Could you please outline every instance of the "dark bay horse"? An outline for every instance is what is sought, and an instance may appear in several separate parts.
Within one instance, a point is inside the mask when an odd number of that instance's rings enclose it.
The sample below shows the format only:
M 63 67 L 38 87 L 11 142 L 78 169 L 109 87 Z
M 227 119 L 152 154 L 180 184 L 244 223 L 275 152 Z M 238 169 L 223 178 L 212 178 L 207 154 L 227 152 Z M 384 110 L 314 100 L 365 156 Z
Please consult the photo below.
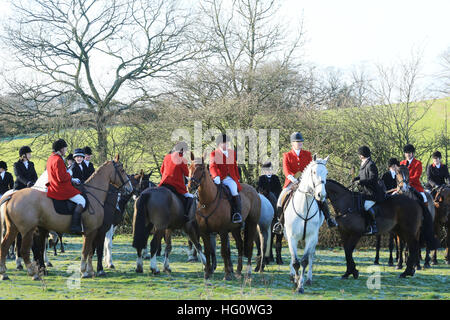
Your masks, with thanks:
M 449 216 L 450 212 L 450 186 L 443 186 L 438 188 L 434 197 L 434 203 L 436 210 L 435 224 L 434 224 L 437 235 L 443 228 L 446 235 L 446 239 L 444 241 L 444 246 L 446 250 L 445 258 L 446 264 L 450 264 L 449 248 L 450 246 L 450 234 L 449 232 L 450 220 Z M 437 250 L 434 250 L 432 261 L 432 264 L 437 265 Z
M 29 275 L 33 277 L 39 277 L 36 265 L 30 261 L 30 249 L 35 231 L 39 228 L 39 245 L 43 253 L 48 230 L 53 230 L 60 233 L 68 233 L 70 228 L 71 216 L 56 213 L 51 199 L 47 197 L 46 193 L 31 188 L 27 188 L 15 192 L 11 195 L 2 197 L 1 214 L 6 221 L 7 231 L 6 235 L 3 239 L 0 248 L 0 272 L 4 279 L 7 278 L 5 261 L 7 252 L 19 231 L 23 235 L 21 252 Z M 124 187 L 127 193 L 132 191 L 132 186 L 117 155 L 115 160 L 106 162 L 86 181 L 85 186 L 90 190 L 87 194 L 89 201 L 86 211 L 81 214 L 84 228 L 82 253 L 80 270 L 83 277 L 92 277 L 94 273 L 92 265 L 93 244 L 98 228 L 102 225 L 104 216 L 103 205 L 107 195 L 108 185 L 112 183 L 120 188 Z
M 167 229 L 174 230 L 181 229 L 185 231 L 190 239 L 193 243 L 203 263 L 206 261 L 198 241 L 199 240 L 197 223 L 195 220 L 195 205 L 193 205 L 187 220 L 184 214 L 185 211 L 183 203 L 177 195 L 169 189 L 163 186 L 161 187 L 151 187 L 144 190 L 135 202 L 133 221 L 133 241 L 132 245 L 137 251 L 137 265 L 136 272 L 143 273 L 143 263 L 142 250 L 146 247 L 147 241 L 152 230 L 154 231 L 150 247 L 151 263 L 151 270 L 153 274 L 159 274 L 159 270 L 156 263 L 156 254 L 161 244 L 161 240 L 167 232 Z M 171 272 L 169 264 L 169 256 L 171 249 L 170 241 L 166 246 L 165 252 L 164 269 L 165 272 Z
M 390 233 L 392 230 L 408 243 L 409 253 L 406 270 L 399 276 L 403 278 L 414 275 L 415 271 L 414 267 L 418 260 L 419 239 L 422 222 L 423 213 L 421 207 L 417 201 L 411 201 L 406 195 L 395 195 L 386 199 L 378 204 L 380 207 L 379 214 L 376 218 L 379 234 Z M 365 232 L 365 218 L 358 208 L 363 207 L 358 193 L 352 192 L 341 184 L 331 179 L 327 179 L 326 186 L 326 190 L 327 196 L 330 200 L 336 214 L 336 219 L 338 223 L 338 230 L 342 237 L 347 265 L 347 269 L 342 278 L 347 279 L 351 274 L 356 279 L 359 275 L 356 265 L 353 259 L 353 252 L 359 240 Z
M 225 280 L 232 280 L 233 269 L 230 250 L 228 233 L 231 232 L 235 240 L 238 251 L 238 256 L 237 275 L 240 276 L 242 271 L 243 254 L 247 259 L 247 275 L 250 275 L 252 270 L 251 263 L 254 239 L 258 234 L 257 230 L 261 212 L 261 201 L 255 188 L 247 184 L 241 184 L 242 188 L 241 193 L 242 210 L 241 214 L 244 222 L 244 241 L 241 235 L 241 225 L 232 223 L 231 220 L 231 208 L 230 203 L 224 193 L 223 186 L 218 187 L 213 181 L 207 168 L 204 162 L 204 158 L 195 159 L 191 153 L 191 164 L 189 170 L 189 177 L 188 190 L 192 193 L 198 193 L 198 198 L 199 202 L 195 217 L 198 224 L 199 231 L 204 243 L 204 249 L 206 257 L 206 263 L 204 276 L 207 280 L 214 271 L 211 265 L 211 233 L 218 233 L 221 239 L 221 254 L 223 258 L 225 266 Z M 260 236 L 260 244 L 264 243 L 264 239 Z

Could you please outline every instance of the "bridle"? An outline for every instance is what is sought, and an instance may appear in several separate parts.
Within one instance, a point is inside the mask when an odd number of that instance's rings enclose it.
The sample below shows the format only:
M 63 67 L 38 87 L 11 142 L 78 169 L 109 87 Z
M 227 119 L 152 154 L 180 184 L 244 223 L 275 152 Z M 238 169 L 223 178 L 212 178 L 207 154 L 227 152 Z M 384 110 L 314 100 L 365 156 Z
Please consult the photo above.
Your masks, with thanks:
M 299 189 L 298 187 L 296 191 L 300 192 L 305 194 L 314 196 L 314 192 L 318 186 L 323 185 L 325 185 L 326 181 L 322 180 L 320 180 L 320 183 L 316 184 L 313 178 L 313 171 L 311 168 L 310 177 L 311 175 L 311 180 L 313 185 L 312 187 L 313 193 L 311 193 L 311 190 L 304 191 Z M 316 165 L 322 165 L 326 167 L 326 165 L 322 163 L 316 162 L 315 161 Z

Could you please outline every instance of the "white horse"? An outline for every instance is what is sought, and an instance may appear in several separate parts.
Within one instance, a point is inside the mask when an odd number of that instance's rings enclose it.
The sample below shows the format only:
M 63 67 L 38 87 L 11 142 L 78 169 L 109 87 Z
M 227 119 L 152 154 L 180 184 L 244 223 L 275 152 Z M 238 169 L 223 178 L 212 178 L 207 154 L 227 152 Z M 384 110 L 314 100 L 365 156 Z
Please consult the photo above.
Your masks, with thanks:
M 296 286 L 296 293 L 304 293 L 304 272 L 309 263 L 308 277 L 306 285 L 312 285 L 312 268 L 315 249 L 318 242 L 319 230 L 324 220 L 324 216 L 320 212 L 317 201 L 324 201 L 326 197 L 325 185 L 328 172 L 326 166 L 329 157 L 322 159 L 317 159 L 315 154 L 313 160 L 303 171 L 299 185 L 286 209 L 284 213 L 285 221 L 284 235 L 287 240 L 291 254 L 290 273 L 291 278 Z M 305 240 L 305 246 L 304 253 L 300 262 L 297 253 L 298 240 Z M 300 263 L 303 268 L 299 274 Z

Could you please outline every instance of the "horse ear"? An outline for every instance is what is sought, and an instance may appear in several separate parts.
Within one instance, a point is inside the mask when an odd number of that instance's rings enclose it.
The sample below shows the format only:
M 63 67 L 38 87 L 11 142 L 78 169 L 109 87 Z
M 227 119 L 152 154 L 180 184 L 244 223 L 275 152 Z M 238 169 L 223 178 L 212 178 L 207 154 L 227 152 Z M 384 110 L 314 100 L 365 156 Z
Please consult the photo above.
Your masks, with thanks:
M 190 154 L 191 160 L 192 162 L 195 158 L 193 152 L 191 151 Z
M 141 168 L 140 175 L 141 176 L 143 177 L 144 175 L 144 170 L 142 169 Z
M 329 158 L 329 154 L 324 160 L 326 162 L 328 162 Z
M 117 154 L 114 160 L 115 162 L 119 162 L 120 157 L 119 154 Z
M 313 160 L 316 161 L 317 155 L 318 154 L 314 154 L 313 156 Z

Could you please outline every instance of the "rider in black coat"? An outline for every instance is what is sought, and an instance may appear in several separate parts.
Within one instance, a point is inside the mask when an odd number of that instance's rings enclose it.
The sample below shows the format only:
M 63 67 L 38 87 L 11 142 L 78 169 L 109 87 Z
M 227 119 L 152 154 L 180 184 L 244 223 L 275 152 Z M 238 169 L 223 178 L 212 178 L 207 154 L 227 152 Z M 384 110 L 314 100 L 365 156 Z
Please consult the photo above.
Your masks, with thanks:
M 370 230 L 367 231 L 366 235 L 374 234 L 378 232 L 376 224 L 376 208 L 375 203 L 384 200 L 384 193 L 378 183 L 378 170 L 375 163 L 372 161 L 370 149 L 366 146 L 363 146 L 358 149 L 358 153 L 362 162 L 359 174 L 353 181 L 357 181 L 364 200 L 364 208 L 369 215 L 370 219 Z
M 7 165 L 4 161 L 0 161 L 0 196 L 2 195 L 9 190 L 14 188 L 14 181 L 13 177 L 11 173 L 7 172 Z
M 32 151 L 30 147 L 26 146 L 20 148 L 19 155 L 20 159 L 14 165 L 14 173 L 16 177 L 16 180 L 14 185 L 14 189 L 18 190 L 33 186 L 38 179 L 36 171 L 34 165 L 34 163 L 30 161 Z
M 449 170 L 447 166 L 441 162 L 442 154 L 438 151 L 432 153 L 433 163 L 427 167 L 427 177 L 428 181 L 426 185 L 427 189 L 431 190 L 438 187 L 450 182 Z
M 267 162 L 262 165 L 262 168 L 265 173 L 259 177 L 257 188 L 257 191 L 265 195 L 268 195 L 271 191 L 274 195 L 278 199 L 279 195 L 281 192 L 282 188 L 281 183 L 278 176 L 274 174 L 272 174 L 272 166 L 271 162 Z
M 85 182 L 85 172 L 86 168 L 84 164 L 84 159 L 85 157 L 83 149 L 75 149 L 73 156 L 74 160 L 75 160 L 70 168 L 72 172 L 72 178 L 81 180 L 79 181 L 83 183 Z M 79 163 L 77 161 L 78 159 Z
M 84 150 L 85 160 L 83 161 L 84 171 L 84 181 L 86 181 L 95 171 L 94 165 L 92 164 L 91 159 L 92 154 L 92 150 L 90 147 L 86 146 L 83 150 Z
M 395 158 L 391 158 L 388 162 L 388 166 L 389 170 L 383 174 L 382 179 L 383 182 L 386 188 L 386 192 L 394 189 L 397 188 L 396 173 L 396 166 L 400 166 L 399 161 Z

